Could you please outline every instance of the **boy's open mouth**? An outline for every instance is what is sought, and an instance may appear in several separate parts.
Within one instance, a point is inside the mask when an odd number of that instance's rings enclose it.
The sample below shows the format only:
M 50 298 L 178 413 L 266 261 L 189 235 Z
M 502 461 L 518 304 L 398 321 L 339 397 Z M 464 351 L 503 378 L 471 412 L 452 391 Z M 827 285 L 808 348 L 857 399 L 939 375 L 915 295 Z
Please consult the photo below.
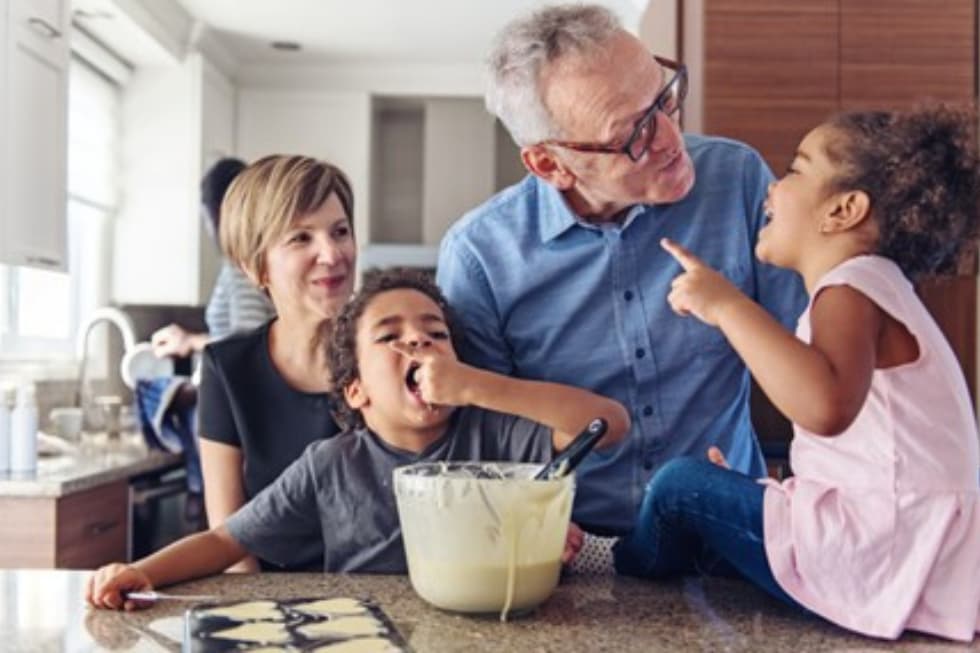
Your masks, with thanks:
M 421 393 L 416 376 L 416 372 L 420 368 L 420 364 L 416 362 L 410 363 L 410 365 L 405 378 L 405 383 L 409 392 L 417 397 L 421 402 L 422 398 Z

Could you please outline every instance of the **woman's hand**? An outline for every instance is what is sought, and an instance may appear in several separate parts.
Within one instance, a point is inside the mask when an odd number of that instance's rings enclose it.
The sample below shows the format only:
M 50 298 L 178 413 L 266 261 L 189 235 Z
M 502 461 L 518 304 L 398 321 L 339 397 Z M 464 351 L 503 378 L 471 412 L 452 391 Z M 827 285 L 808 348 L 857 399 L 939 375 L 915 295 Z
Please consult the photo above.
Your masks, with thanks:
M 125 594 L 131 591 L 140 591 L 153 589 L 153 585 L 145 573 L 135 567 L 119 563 L 113 563 L 100 568 L 89 577 L 86 584 L 86 600 L 92 607 L 118 610 L 123 609 L 128 611 L 148 607 L 151 603 L 126 599 Z
M 710 326 L 718 326 L 720 316 L 725 309 L 746 299 L 739 289 L 719 273 L 706 265 L 699 259 L 679 244 L 665 238 L 661 240 L 661 247 L 672 255 L 685 271 L 673 280 L 667 300 L 673 310 L 678 314 L 684 316 L 693 315 Z

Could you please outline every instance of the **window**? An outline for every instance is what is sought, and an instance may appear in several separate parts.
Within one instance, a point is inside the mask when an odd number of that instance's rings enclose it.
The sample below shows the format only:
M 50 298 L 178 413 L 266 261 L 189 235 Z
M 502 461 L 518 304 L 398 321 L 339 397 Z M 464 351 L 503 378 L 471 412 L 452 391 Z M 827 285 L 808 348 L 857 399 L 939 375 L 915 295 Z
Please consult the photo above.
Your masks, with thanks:
M 120 140 L 120 93 L 118 85 L 80 57 L 74 55 L 70 61 L 68 100 L 68 139 L 67 274 L 22 267 L 0 266 L 0 354 L 7 358 L 28 359 L 67 358 L 73 354 L 73 346 L 80 319 L 105 302 L 108 295 L 110 226 L 117 206 L 118 155 Z

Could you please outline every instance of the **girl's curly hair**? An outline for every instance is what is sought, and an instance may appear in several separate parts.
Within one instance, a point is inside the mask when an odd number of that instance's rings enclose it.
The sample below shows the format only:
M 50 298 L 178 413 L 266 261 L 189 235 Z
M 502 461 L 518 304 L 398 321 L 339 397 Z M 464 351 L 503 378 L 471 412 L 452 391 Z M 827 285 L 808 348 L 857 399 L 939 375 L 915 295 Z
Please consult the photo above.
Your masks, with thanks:
M 360 319 L 369 304 L 380 294 L 391 290 L 408 289 L 417 291 L 429 297 L 441 310 L 454 348 L 457 352 L 461 351 L 464 335 L 448 302 L 434 282 L 431 274 L 412 268 L 395 267 L 385 269 L 373 268 L 364 272 L 362 286 L 334 320 L 328 357 L 332 380 L 331 397 L 335 421 L 344 429 L 363 428 L 365 424 L 359 410 L 351 409 L 344 397 L 344 389 L 359 376 L 357 353 L 357 330 Z
M 980 164 L 977 151 L 976 114 L 972 108 L 937 105 L 927 105 L 908 112 L 850 112 L 837 115 L 827 123 L 842 137 L 831 138 L 827 147 L 828 157 L 842 168 L 834 182 L 834 191 L 861 190 L 870 196 L 872 216 L 880 234 L 875 253 L 895 261 L 907 276 L 914 281 L 930 276 L 955 273 L 963 256 L 976 242 L 980 217 Z

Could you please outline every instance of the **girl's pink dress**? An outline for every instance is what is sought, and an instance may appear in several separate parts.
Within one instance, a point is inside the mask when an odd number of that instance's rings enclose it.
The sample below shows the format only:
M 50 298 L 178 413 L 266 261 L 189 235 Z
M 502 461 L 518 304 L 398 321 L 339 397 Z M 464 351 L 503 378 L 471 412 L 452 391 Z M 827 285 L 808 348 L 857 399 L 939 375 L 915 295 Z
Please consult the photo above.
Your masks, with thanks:
M 861 292 L 907 328 L 917 341 L 920 353 L 916 362 L 874 371 L 867 401 L 850 428 L 835 437 L 821 437 L 796 426 L 789 459 L 796 475 L 780 484 L 770 482 L 764 497 L 764 531 L 767 556 L 775 578 L 788 594 L 814 612 L 849 629 L 877 637 L 897 638 L 906 628 L 968 642 L 980 628 L 980 495 L 978 488 L 978 433 L 969 392 L 952 349 L 900 270 L 891 260 L 875 256 L 862 256 L 847 260 L 824 276 L 811 296 L 828 286 L 847 285 Z M 810 342 L 809 307 L 800 319 L 796 335 L 804 341 Z

